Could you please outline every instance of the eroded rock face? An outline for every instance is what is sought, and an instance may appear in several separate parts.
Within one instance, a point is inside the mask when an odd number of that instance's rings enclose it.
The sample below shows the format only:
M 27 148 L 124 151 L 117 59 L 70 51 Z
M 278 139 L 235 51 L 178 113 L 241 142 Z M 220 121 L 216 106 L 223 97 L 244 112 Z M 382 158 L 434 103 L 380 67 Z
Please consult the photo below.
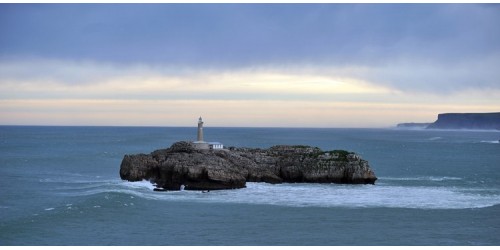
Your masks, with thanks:
M 438 118 L 435 122 L 430 124 L 427 128 L 430 129 L 473 129 L 496 130 L 500 130 L 500 112 L 493 113 L 451 113 L 439 114 Z
M 323 151 L 316 147 L 279 145 L 266 149 L 239 148 L 231 147 L 227 150 L 197 150 L 192 143 L 183 141 L 174 143 L 170 148 L 155 151 L 150 154 L 124 155 L 120 169 L 120 175 L 122 179 L 130 181 L 149 180 L 159 188 L 170 190 L 179 190 L 183 184 L 186 190 L 209 190 L 243 188 L 247 182 L 263 182 L 276 184 L 286 182 L 334 183 L 353 184 L 374 184 L 377 178 L 366 161 L 362 159 L 356 154 L 341 150 Z

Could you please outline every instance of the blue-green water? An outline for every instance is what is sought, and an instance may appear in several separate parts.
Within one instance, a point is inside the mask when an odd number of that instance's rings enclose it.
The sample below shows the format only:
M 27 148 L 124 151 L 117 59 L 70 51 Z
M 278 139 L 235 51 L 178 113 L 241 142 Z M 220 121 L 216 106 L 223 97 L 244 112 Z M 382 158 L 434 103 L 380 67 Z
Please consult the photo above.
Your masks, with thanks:
M 357 152 L 370 163 L 379 179 L 375 185 L 283 184 L 248 183 L 246 189 L 215 191 L 208 193 L 190 191 L 168 192 L 152 192 L 153 186 L 146 182 L 129 183 L 119 179 L 119 167 L 124 154 L 148 153 L 156 149 L 169 147 L 174 141 L 195 139 L 197 128 L 93 127 L 24 127 L 0 126 L 0 245 L 500 245 L 500 133 L 480 131 L 445 131 L 370 129 L 296 129 L 262 128 L 205 128 L 205 140 L 221 142 L 228 146 L 267 147 L 277 144 L 303 144 L 317 146 L 325 150 L 344 149 Z

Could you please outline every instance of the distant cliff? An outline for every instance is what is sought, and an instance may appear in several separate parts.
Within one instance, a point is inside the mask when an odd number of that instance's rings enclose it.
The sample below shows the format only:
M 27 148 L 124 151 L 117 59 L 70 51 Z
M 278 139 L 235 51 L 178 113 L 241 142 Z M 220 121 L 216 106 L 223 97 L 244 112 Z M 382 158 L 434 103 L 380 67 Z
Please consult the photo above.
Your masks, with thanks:
M 495 113 L 451 113 L 439 114 L 438 118 L 435 122 L 426 127 L 429 129 L 475 129 L 490 130 L 494 129 L 496 130 L 500 130 L 500 112 Z
M 377 179 L 367 162 L 354 153 L 341 150 L 323 151 L 316 147 L 304 146 L 288 146 L 284 145 L 274 146 L 268 149 L 230 147 L 229 150 L 196 149 L 191 142 L 175 142 L 170 148 L 155 151 L 150 154 L 125 155 L 120 166 L 120 175 L 122 179 L 130 181 L 149 180 L 159 188 L 167 190 L 179 190 L 183 184 L 186 190 L 210 190 L 244 188 L 247 181 L 254 182 L 280 183 L 285 182 L 333 183 L 354 184 L 374 184 Z

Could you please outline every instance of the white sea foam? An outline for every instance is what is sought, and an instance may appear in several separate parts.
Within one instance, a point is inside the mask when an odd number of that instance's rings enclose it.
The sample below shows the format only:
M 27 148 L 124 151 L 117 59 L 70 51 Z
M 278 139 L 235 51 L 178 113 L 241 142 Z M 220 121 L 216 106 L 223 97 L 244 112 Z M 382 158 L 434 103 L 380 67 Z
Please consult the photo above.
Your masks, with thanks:
M 261 204 L 301 207 L 381 207 L 404 208 L 437 209 L 450 209 L 481 208 L 500 204 L 500 195 L 486 195 L 474 192 L 478 190 L 444 187 L 414 187 L 371 185 L 347 185 L 325 184 L 282 184 L 276 185 L 261 183 L 247 183 L 247 188 L 243 189 L 214 191 L 206 193 L 191 191 L 167 192 L 137 192 L 137 190 L 127 190 L 140 197 L 148 199 L 161 200 L 196 201 L 207 202 L 226 203 Z
M 435 140 L 439 140 L 443 138 L 441 137 L 434 137 L 427 139 L 432 141 Z
M 500 142 L 499 140 L 484 140 L 480 142 L 483 143 L 488 143 L 495 144 L 499 144 Z
M 349 207 L 353 208 L 376 207 L 400 208 L 435 209 L 459 209 L 488 207 L 500 204 L 500 195 L 498 190 L 489 190 L 476 188 L 466 188 L 431 186 L 402 186 L 386 183 L 379 185 L 349 185 L 327 184 L 279 184 L 275 185 L 263 183 L 247 183 L 247 189 L 222 190 L 205 193 L 198 191 L 181 191 L 153 192 L 154 185 L 146 181 L 139 182 L 109 181 L 108 186 L 71 192 L 67 195 L 84 196 L 100 194 L 119 193 L 144 199 L 153 200 L 223 203 L 255 204 L 289 206 L 296 207 Z M 458 177 L 441 177 L 425 176 L 427 177 L 403 178 L 397 178 L 385 177 L 380 180 L 422 180 L 431 181 L 462 180 Z
M 50 207 L 52 208 L 47 208 L 44 210 L 49 211 L 56 209 L 54 208 Z
M 233 198 L 235 201 L 244 203 L 248 200 L 254 203 L 259 203 L 280 205 L 301 206 L 338 207 L 383 207 L 406 208 L 442 209 L 447 208 L 464 208 L 485 207 L 500 204 L 500 196 L 482 196 L 478 194 L 471 193 L 467 190 L 451 188 L 429 187 L 411 187 L 395 186 L 363 185 L 363 186 L 312 184 L 285 184 L 279 185 L 259 184 L 251 183 L 246 190 L 243 190 L 241 195 L 235 193 L 233 197 L 226 195 L 225 199 Z
M 417 177 L 380 177 L 379 180 L 387 180 L 406 181 L 438 181 L 438 182 L 451 180 L 461 180 L 464 178 L 457 177 L 441 176 L 443 177 L 437 176 L 421 176 Z
M 156 187 L 151 182 L 147 181 L 130 182 L 126 181 L 123 181 L 120 183 L 128 187 L 136 189 L 145 189 L 152 190 Z

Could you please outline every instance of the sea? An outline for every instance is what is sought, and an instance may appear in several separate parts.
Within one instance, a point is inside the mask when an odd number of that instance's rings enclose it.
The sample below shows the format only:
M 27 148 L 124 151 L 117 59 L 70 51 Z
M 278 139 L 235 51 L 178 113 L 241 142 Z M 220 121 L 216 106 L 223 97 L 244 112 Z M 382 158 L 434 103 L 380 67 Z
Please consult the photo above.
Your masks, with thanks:
M 207 192 L 189 191 L 153 192 L 154 185 L 146 181 L 130 182 L 121 180 L 119 174 L 120 164 L 125 154 L 149 153 L 159 148 L 167 148 L 176 141 L 196 139 L 196 127 L 73 127 L 49 126 L 0 126 L 0 245 L 85 245 L 130 245 L 134 246 L 155 245 L 175 246 L 220 245 L 282 245 L 286 246 L 323 245 L 329 246 L 442 245 L 500 245 L 500 131 L 487 131 L 312 128 L 228 128 L 204 127 L 205 140 L 221 142 L 226 146 L 266 148 L 278 144 L 317 146 L 324 150 L 343 149 L 355 152 L 368 161 L 378 178 L 375 185 L 312 184 L 296 183 L 279 184 L 247 183 L 247 188 Z

